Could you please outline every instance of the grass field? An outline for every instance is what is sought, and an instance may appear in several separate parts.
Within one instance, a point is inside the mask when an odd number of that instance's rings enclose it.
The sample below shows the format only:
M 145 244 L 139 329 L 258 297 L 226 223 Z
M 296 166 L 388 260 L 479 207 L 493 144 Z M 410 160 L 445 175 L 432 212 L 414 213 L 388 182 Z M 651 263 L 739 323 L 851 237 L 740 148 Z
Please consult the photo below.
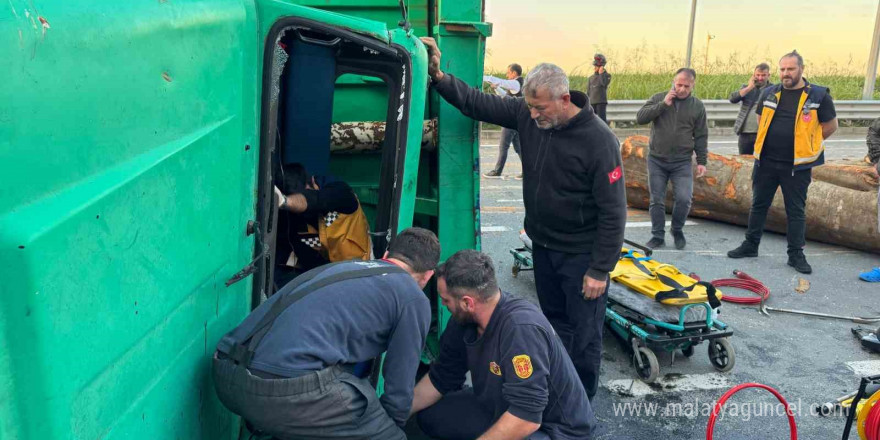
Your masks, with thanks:
M 608 99 L 613 100 L 643 100 L 658 92 L 669 90 L 674 72 L 684 63 L 679 55 L 644 45 L 623 51 L 603 51 L 609 60 L 608 71 L 613 76 L 608 91 Z M 775 60 L 777 56 L 734 53 L 725 58 L 716 58 L 707 64 L 701 52 L 697 51 L 693 59 L 697 75 L 695 95 L 702 99 L 727 99 L 732 91 L 739 89 L 748 79 L 757 60 L 764 60 L 771 65 L 771 82 L 779 83 Z M 812 65 L 807 61 L 804 75 L 810 82 L 831 88 L 832 98 L 838 100 L 861 100 L 865 67 L 853 62 L 852 58 L 843 58 L 836 63 L 828 62 Z M 590 59 L 569 72 L 572 89 L 586 91 L 588 77 L 593 74 Z M 875 83 L 874 99 L 880 99 L 880 83 Z M 504 78 L 502 70 L 486 73 Z M 527 73 L 530 66 L 523 66 Z
M 637 100 L 646 99 L 657 92 L 666 91 L 670 88 L 674 70 L 669 72 L 639 73 L 630 72 L 616 73 L 609 68 L 613 78 L 608 90 L 608 100 Z M 737 90 L 748 81 L 749 73 L 712 73 L 702 75 L 698 74 L 695 90 L 695 96 L 704 99 L 727 99 L 732 91 Z M 860 100 L 864 81 L 863 77 L 848 75 L 823 75 L 811 77 L 804 75 L 810 82 L 831 88 L 832 97 L 836 100 Z M 588 76 L 575 74 L 570 76 L 571 89 L 586 91 Z M 875 85 L 874 99 L 880 99 L 880 82 Z M 774 75 L 770 80 L 775 83 L 779 83 L 778 77 Z M 487 74 L 503 77 L 501 71 Z

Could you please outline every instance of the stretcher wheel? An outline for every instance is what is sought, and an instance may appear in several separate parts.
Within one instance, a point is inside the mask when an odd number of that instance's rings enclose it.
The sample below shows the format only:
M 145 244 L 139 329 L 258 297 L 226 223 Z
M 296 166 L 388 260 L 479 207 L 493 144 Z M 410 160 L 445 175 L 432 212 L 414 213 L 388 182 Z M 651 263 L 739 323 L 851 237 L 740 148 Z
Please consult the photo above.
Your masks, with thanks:
M 735 352 L 733 347 L 727 338 L 719 338 L 709 341 L 708 353 L 710 361 L 715 368 L 719 371 L 724 372 L 730 371 L 735 364 Z
M 652 383 L 656 381 L 659 375 L 659 362 L 655 354 L 650 348 L 644 347 L 639 347 L 638 352 L 635 353 L 633 357 L 633 363 L 641 380 L 647 383 Z M 642 361 L 643 366 L 640 368 L 636 356 L 640 356 Z
M 515 279 L 517 277 L 521 269 L 522 263 L 518 260 L 516 260 L 513 265 L 512 268 L 512 275 Z
M 692 357 L 695 352 L 694 346 L 695 345 L 691 344 L 681 350 L 683 355 L 688 358 Z

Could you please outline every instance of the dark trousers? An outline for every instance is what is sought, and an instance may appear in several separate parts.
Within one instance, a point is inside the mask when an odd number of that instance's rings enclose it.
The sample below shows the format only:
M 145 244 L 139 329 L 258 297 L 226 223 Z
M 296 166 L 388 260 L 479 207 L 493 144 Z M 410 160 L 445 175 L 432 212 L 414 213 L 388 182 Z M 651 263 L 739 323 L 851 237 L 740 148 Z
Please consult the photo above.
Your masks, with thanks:
M 241 416 L 255 427 L 279 440 L 320 439 L 384 439 L 405 440 L 406 436 L 388 415 L 377 398 L 375 390 L 366 379 L 358 378 L 338 367 L 331 367 L 295 378 L 262 378 L 228 359 L 218 359 L 216 354 L 213 361 L 213 376 L 218 398 L 230 411 Z
M 740 155 L 754 155 L 754 145 L 757 137 L 757 133 L 740 133 L 738 140 L 738 149 Z
M 749 216 L 746 240 L 757 247 L 760 243 L 767 214 L 778 188 L 781 187 L 782 191 L 787 220 L 787 227 L 788 255 L 802 253 L 805 242 L 806 216 L 805 210 L 808 188 L 811 182 L 811 169 L 794 172 L 790 169 L 782 170 L 756 164 L 753 170 L 752 183 L 753 198 Z
M 595 114 L 607 124 L 606 112 L 607 104 L 608 103 L 603 103 L 599 104 L 590 104 L 593 109 Z
M 607 291 L 597 299 L 587 300 L 583 297 L 583 279 L 590 266 L 590 254 L 576 254 L 554 251 L 535 244 L 533 250 L 534 274 L 538 299 L 543 312 L 557 333 L 570 356 L 590 400 L 597 393 L 602 350 L 602 337 Z
M 417 421 L 424 434 L 433 439 L 444 440 L 472 440 L 478 438 L 490 428 L 495 422 L 493 413 L 478 401 L 471 388 L 446 394 L 435 404 L 418 413 Z M 550 440 L 549 435 L 539 430 L 527 438 L 527 440 Z
M 673 233 L 681 232 L 683 228 L 691 207 L 693 192 L 693 171 L 691 159 L 682 161 L 668 162 L 649 156 L 647 161 L 649 190 L 650 194 L 649 212 L 652 224 L 652 236 L 661 239 L 665 238 L 665 218 L 666 210 L 665 203 L 668 182 L 672 182 L 673 192 L 673 203 L 671 227 Z
M 500 174 L 502 172 L 506 162 L 510 145 L 512 143 L 517 156 L 521 154 L 521 147 L 519 133 L 515 130 L 506 128 L 502 128 L 501 133 L 501 137 L 499 145 L 499 149 L 498 158 L 494 170 Z

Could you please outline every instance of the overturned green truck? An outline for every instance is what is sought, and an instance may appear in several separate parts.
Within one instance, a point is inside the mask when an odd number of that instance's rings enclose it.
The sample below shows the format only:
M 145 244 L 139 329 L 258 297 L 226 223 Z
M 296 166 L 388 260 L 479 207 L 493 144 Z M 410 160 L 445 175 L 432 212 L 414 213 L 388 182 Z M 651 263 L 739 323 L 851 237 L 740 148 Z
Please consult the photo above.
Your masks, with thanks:
M 313 172 L 333 174 L 352 185 L 370 221 L 374 254 L 379 255 L 398 231 L 414 224 L 437 231 L 445 256 L 463 248 L 479 248 L 478 126 L 429 92 L 426 54 L 418 36 L 434 36 L 444 48 L 445 69 L 475 85 L 481 80 L 485 40 L 492 28 L 484 20 L 482 0 L 424 0 L 405 3 L 387 0 L 300 0 L 159 1 L 130 3 L 10 0 L 0 19 L 0 51 L 7 73 L 0 88 L 0 377 L 0 439 L 238 438 L 241 422 L 217 401 L 210 378 L 210 361 L 216 341 L 272 291 L 276 230 L 271 188 L 281 164 L 302 162 Z M 448 315 L 435 299 L 435 322 L 424 360 L 429 361 Z

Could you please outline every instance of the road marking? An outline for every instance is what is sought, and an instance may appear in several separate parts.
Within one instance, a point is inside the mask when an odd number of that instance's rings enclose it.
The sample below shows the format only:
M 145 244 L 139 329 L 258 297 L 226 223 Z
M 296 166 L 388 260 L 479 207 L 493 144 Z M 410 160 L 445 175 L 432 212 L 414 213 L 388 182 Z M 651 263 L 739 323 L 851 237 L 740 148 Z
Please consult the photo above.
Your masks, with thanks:
M 608 381 L 604 386 L 610 391 L 616 394 L 627 397 L 641 397 L 666 392 L 686 392 L 712 390 L 729 388 L 733 385 L 727 376 L 717 373 L 670 375 L 661 378 L 653 385 L 649 385 L 637 379 L 625 379 Z
M 483 226 L 481 227 L 481 231 L 482 233 L 491 232 L 506 232 L 511 230 L 507 227 L 503 226 Z
M 522 188 L 521 186 L 517 185 L 505 185 L 503 186 L 481 186 L 481 190 L 503 190 L 514 189 L 521 190 Z
M 480 208 L 482 212 L 491 213 L 511 213 L 524 212 L 524 210 L 520 210 L 518 211 L 516 207 L 484 207 Z
M 869 360 L 865 361 L 859 361 L 847 362 L 846 365 L 858 376 L 871 376 L 880 374 L 880 360 Z
M 627 222 L 625 227 L 631 227 L 635 228 L 644 227 L 650 227 L 653 225 L 649 220 L 645 222 Z M 698 223 L 688 220 L 685 223 L 686 226 L 690 226 L 697 225 Z M 671 226 L 671 221 L 666 221 L 665 224 L 667 226 Z

